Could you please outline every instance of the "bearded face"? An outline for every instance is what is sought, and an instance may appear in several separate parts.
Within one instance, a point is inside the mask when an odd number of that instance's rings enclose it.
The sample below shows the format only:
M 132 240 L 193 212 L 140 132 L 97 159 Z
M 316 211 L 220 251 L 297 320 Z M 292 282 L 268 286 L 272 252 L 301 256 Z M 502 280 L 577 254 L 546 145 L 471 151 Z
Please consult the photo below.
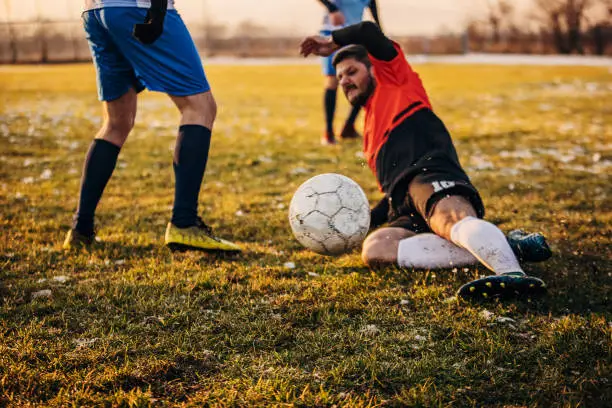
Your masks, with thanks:
M 370 69 L 363 63 L 353 58 L 346 58 L 338 63 L 336 66 L 337 78 L 342 89 L 348 101 L 354 106 L 364 106 L 374 91 L 376 84 L 375 79 L 372 74 Z

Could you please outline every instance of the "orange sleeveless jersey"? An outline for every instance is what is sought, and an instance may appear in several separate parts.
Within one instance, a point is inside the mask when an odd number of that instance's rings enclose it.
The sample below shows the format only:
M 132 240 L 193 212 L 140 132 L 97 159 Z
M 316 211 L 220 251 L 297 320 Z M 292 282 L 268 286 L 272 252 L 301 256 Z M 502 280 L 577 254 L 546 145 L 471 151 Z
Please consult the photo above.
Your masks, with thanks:
M 370 55 L 373 68 L 373 73 L 377 83 L 375 90 L 364 107 L 365 112 L 364 143 L 363 149 L 370 168 L 376 176 L 376 161 L 379 150 L 386 141 L 390 132 L 405 119 L 417 111 L 425 108 L 432 109 L 430 102 L 419 76 L 412 68 L 406 59 L 400 45 L 394 42 L 394 46 L 398 54 L 393 60 L 389 61 L 378 60 Z

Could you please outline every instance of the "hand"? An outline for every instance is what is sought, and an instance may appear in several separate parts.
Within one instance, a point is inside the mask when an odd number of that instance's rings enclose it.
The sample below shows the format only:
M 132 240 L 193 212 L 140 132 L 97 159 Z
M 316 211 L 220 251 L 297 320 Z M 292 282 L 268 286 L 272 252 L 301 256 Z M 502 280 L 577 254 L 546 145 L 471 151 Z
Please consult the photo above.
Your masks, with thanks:
M 310 36 L 305 38 L 300 45 L 300 54 L 306 57 L 311 54 L 324 57 L 329 56 L 339 48 L 339 46 L 333 42 L 332 38 L 319 36 Z
M 144 44 L 152 44 L 163 34 L 163 26 L 165 15 L 164 11 L 153 9 L 148 10 L 144 23 L 134 25 L 133 32 L 133 36 L 140 42 Z
M 345 18 L 342 12 L 340 11 L 336 11 L 329 14 L 330 24 L 334 26 L 343 26 L 345 22 Z

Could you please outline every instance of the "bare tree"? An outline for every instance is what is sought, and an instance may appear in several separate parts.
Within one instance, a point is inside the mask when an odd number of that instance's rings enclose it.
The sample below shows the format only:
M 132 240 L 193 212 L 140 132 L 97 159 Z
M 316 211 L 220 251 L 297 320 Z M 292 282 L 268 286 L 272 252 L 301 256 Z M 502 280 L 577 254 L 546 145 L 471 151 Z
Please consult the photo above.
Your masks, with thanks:
M 598 55 L 604 55 L 606 51 L 607 46 L 612 43 L 612 0 L 599 0 L 601 1 L 597 4 L 600 8 L 597 10 L 599 18 L 595 23 L 591 25 L 590 33 L 592 38 L 594 53 Z
M 557 51 L 561 53 L 571 53 L 575 51 L 579 53 L 584 53 L 583 39 L 585 14 L 589 7 L 593 5 L 593 0 L 534 0 L 539 12 L 539 17 L 552 32 Z
M 17 42 L 15 34 L 13 28 L 11 18 L 11 7 L 10 0 L 4 0 L 4 6 L 6 11 L 7 19 L 8 39 L 11 52 L 11 58 L 10 60 L 12 64 L 17 62 L 18 55 Z
M 510 1 L 506 0 L 488 0 L 488 13 L 487 18 L 491 27 L 493 42 L 496 44 L 501 41 L 502 32 L 504 28 L 511 25 L 511 17 L 514 11 L 514 7 Z
M 45 63 L 49 61 L 49 47 L 46 29 L 45 25 L 46 21 L 43 17 L 43 8 L 40 3 L 40 0 L 37 0 L 35 4 L 36 6 L 36 20 L 38 27 L 38 36 L 41 46 L 41 62 Z
M 543 31 L 550 30 L 553 38 L 555 49 L 560 53 L 566 54 L 570 52 L 564 38 L 561 19 L 562 9 L 561 0 L 535 0 L 536 9 L 533 16 L 544 26 Z
M 592 5 L 592 0 L 568 0 L 565 9 L 565 17 L 568 29 L 568 39 L 570 50 L 574 50 L 581 54 L 584 54 L 584 49 L 582 37 L 583 31 L 583 24 L 585 16 L 585 12 L 588 7 Z

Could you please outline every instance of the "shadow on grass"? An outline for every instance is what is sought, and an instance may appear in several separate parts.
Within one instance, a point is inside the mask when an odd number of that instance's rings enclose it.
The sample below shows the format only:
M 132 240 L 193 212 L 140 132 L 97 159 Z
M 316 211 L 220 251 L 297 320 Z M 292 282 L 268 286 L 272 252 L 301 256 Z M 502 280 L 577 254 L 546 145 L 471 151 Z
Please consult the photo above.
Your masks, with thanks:
M 542 263 L 524 265 L 527 273 L 541 278 L 547 283 L 549 290 L 547 295 L 538 300 L 524 301 L 526 300 L 504 301 L 505 304 L 515 303 L 522 311 L 557 316 L 576 314 L 585 316 L 594 313 L 612 313 L 612 307 L 609 298 L 612 288 L 612 281 L 608 273 L 612 268 L 612 261 L 608 258 L 586 255 L 577 256 L 569 255 L 556 256 L 552 260 Z M 389 285 L 400 285 L 408 288 L 417 285 L 447 285 L 452 294 L 462 285 L 478 277 L 493 274 L 481 265 L 475 265 L 470 267 L 449 269 L 429 270 L 407 269 L 391 266 L 374 268 L 362 267 L 336 267 L 337 273 L 357 273 L 365 276 L 373 273 L 382 278 L 389 281 Z M 477 303 L 484 306 L 498 301 Z

